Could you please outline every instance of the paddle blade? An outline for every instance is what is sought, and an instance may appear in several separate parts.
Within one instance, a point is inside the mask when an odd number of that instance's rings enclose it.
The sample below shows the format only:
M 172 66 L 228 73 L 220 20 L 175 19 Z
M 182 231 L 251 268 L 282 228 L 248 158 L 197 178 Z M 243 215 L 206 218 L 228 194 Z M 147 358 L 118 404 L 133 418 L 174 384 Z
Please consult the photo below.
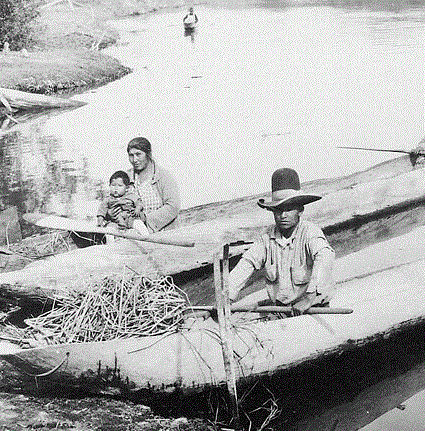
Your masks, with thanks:
M 83 220 L 76 220 L 61 216 L 43 214 L 39 213 L 28 213 L 23 215 L 23 219 L 40 227 L 84 233 L 92 233 L 107 234 L 129 239 L 167 245 L 172 245 L 186 247 L 194 247 L 195 243 L 192 241 L 175 239 L 157 234 L 143 236 L 137 233 L 133 230 L 129 231 L 125 230 L 116 230 L 112 228 L 104 227 L 106 228 L 97 227 L 94 222 L 91 222 Z

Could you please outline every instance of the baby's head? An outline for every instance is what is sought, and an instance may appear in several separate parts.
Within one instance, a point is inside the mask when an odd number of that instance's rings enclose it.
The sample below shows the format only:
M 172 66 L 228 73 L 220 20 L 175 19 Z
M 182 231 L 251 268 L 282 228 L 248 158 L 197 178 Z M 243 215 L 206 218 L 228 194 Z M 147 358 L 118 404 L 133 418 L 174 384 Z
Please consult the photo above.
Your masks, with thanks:
M 130 184 L 130 179 L 127 173 L 123 171 L 117 171 L 112 174 L 109 181 L 110 189 L 110 196 L 117 198 L 122 197 L 126 193 L 128 188 Z

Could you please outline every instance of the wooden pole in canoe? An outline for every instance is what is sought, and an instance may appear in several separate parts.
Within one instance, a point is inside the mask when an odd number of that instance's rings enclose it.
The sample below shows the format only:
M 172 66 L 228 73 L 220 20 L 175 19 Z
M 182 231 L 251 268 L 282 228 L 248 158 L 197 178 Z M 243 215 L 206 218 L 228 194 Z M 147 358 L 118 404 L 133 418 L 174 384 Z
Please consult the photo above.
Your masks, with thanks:
M 266 313 L 290 313 L 292 310 L 292 308 L 288 306 L 259 306 L 256 304 L 251 305 L 233 305 L 230 309 L 231 312 L 243 312 Z M 316 307 L 312 307 L 306 311 L 302 314 L 307 314 L 311 315 L 316 314 L 351 314 L 354 309 L 344 308 Z M 212 312 L 217 308 L 214 306 L 202 305 L 200 306 L 190 306 L 187 311 L 203 311 Z
M 192 241 L 188 241 L 184 240 L 163 238 L 152 236 L 143 236 L 139 234 L 107 228 L 98 227 L 90 229 L 90 233 L 94 233 L 114 235 L 115 236 L 130 239 L 141 241 L 167 245 L 172 245 L 184 247 L 194 247 L 195 243 Z M 77 232 L 81 232 L 81 230 L 76 230 Z
M 236 428 L 240 428 L 238 401 L 236 385 L 236 367 L 233 349 L 233 337 L 231 325 L 231 316 L 229 294 L 229 246 L 227 243 L 222 249 L 214 254 L 214 275 L 215 291 L 218 319 L 219 330 L 221 339 L 222 350 L 228 391 L 230 396 L 231 406 L 231 413 L 235 422 Z
M 195 243 L 192 241 L 182 240 L 163 237 L 154 234 L 150 235 L 142 235 L 133 231 L 119 230 L 113 228 L 92 226 L 88 223 L 80 223 L 77 221 L 60 216 L 39 214 L 35 213 L 27 213 L 22 216 L 24 220 L 38 226 L 52 229 L 65 230 L 80 233 L 93 233 L 113 235 L 119 237 L 141 241 L 168 245 L 172 245 L 186 247 L 194 247 Z

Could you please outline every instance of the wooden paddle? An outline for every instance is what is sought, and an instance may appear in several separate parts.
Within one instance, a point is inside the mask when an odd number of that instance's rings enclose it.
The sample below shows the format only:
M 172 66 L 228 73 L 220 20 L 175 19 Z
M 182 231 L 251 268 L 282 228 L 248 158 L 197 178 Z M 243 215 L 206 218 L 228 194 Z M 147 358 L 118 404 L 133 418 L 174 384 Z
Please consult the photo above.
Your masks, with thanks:
M 230 312 L 244 312 L 267 313 L 275 313 L 279 312 L 284 313 L 290 313 L 292 310 L 292 308 L 288 306 L 258 306 L 255 303 L 254 305 L 238 306 L 232 305 Z M 312 307 L 303 313 L 305 314 L 350 314 L 354 311 L 352 309 L 340 308 L 318 307 Z M 195 311 L 207 311 L 211 312 L 217 309 L 215 306 L 193 306 L 188 308 L 188 312 L 192 310 Z
M 85 233 L 90 233 L 107 234 L 129 239 L 154 243 L 187 247 L 194 247 L 195 243 L 191 241 L 174 239 L 170 239 L 154 235 L 145 236 L 132 232 L 117 230 L 112 228 L 104 227 L 105 228 L 93 226 L 89 223 L 81 220 L 75 220 L 60 216 L 32 213 L 28 213 L 23 215 L 24 220 L 41 227 Z
M 414 152 L 412 151 L 401 150 L 391 149 L 383 149 L 369 148 L 361 147 L 343 146 L 337 146 L 337 148 L 350 149 L 355 149 L 371 151 L 388 152 L 392 152 L 408 154 L 412 154 Z
M 407 154 L 411 156 L 414 156 L 425 155 L 425 153 L 422 149 L 422 145 L 424 145 L 425 143 L 425 136 L 419 143 L 417 147 L 417 149 L 409 150 L 411 151 L 396 149 L 381 149 L 364 147 L 348 146 L 337 146 L 337 148 L 350 149 L 354 149 L 370 151 L 387 152 L 391 152 Z
M 78 232 L 93 233 L 104 234 L 108 234 L 113 235 L 119 237 L 141 241 L 150 242 L 160 244 L 171 245 L 185 247 L 195 247 L 195 242 L 191 241 L 170 239 L 162 238 L 157 238 L 148 236 L 144 236 L 134 233 L 130 233 L 125 231 L 121 231 L 110 228 L 98 228 L 93 228 L 89 230 L 83 231 L 79 230 Z

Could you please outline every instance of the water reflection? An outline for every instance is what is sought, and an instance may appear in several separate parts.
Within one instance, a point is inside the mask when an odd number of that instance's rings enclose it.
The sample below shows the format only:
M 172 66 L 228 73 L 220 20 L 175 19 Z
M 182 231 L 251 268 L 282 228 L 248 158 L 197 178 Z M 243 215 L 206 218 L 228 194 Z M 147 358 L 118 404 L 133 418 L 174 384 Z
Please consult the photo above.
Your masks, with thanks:
M 306 361 L 298 366 L 278 371 L 269 375 L 261 375 L 238 390 L 242 425 L 245 430 L 303 431 L 351 431 L 358 430 L 401 405 L 405 405 L 407 409 L 398 411 L 407 415 L 413 402 L 407 401 L 416 394 L 418 400 L 422 400 L 419 393 L 425 389 L 425 352 L 424 347 L 425 321 L 415 325 L 405 326 L 395 333 L 375 337 L 369 342 L 358 344 L 353 340 L 333 354 L 329 352 L 320 359 L 310 362 Z M 194 417 L 214 417 L 219 421 L 229 424 L 228 406 L 220 400 L 219 395 L 211 391 L 188 396 L 183 403 L 177 403 L 175 398 L 158 403 L 150 403 L 156 414 L 164 415 Z M 399 428 L 393 427 L 392 430 L 421 431 L 425 428 L 425 416 L 422 409 L 416 409 L 417 417 L 398 421 Z M 366 431 L 387 431 L 392 428 L 378 427 Z M 408 428 L 403 425 L 411 423 L 422 424 L 422 426 Z M 143 396 L 141 392 L 139 402 L 143 402 Z M 259 407 L 259 400 L 265 401 Z
M 50 211 L 68 215 L 93 215 L 97 199 L 113 170 L 129 168 L 125 145 L 134 136 L 146 136 L 152 143 L 157 161 L 175 174 L 181 189 L 183 208 L 261 193 L 269 189 L 269 178 L 275 168 L 293 165 L 298 171 L 303 181 L 352 173 L 393 157 L 390 153 L 358 153 L 336 149 L 337 145 L 408 149 L 414 148 L 424 134 L 423 88 L 424 30 L 423 25 L 425 2 L 398 2 L 397 13 L 387 2 L 369 1 L 353 1 L 315 2 L 314 7 L 304 7 L 310 2 L 294 1 L 223 1 L 210 2 L 212 7 L 196 7 L 200 22 L 196 33 L 184 36 L 182 20 L 185 10 L 113 22 L 122 35 L 120 44 L 105 51 L 133 69 L 133 73 L 115 82 L 78 96 L 88 104 L 84 107 L 45 119 L 34 119 L 33 127 L 9 123 L 11 136 L 2 142 L 3 150 L 10 146 L 18 171 L 26 172 L 20 183 L 24 189 L 19 197 L 10 184 L 12 167 L 6 165 L 7 179 L 2 181 L 3 206 L 21 199 L 20 208 L 27 211 Z M 49 153 L 50 163 L 29 145 L 21 145 L 22 152 L 13 150 L 14 139 L 44 148 L 46 141 L 56 148 Z M 33 164 L 24 151 L 33 151 L 41 161 Z M 51 173 L 53 167 L 66 179 L 57 180 Z
M 68 108 L 48 109 L 42 109 L 20 110 L 14 113 L 13 112 L 13 116 L 8 115 L 3 117 L 0 112 L 0 136 L 5 134 L 9 131 L 19 129 L 24 124 L 31 122 L 33 122 L 38 119 L 44 119 L 44 121 L 49 118 L 79 108 L 73 107 Z
M 0 210 L 13 206 L 17 207 L 19 213 L 38 211 L 63 214 L 74 214 L 82 201 L 93 200 L 102 195 L 102 186 L 89 178 L 87 161 L 84 157 L 70 160 L 60 158 L 61 143 L 57 137 L 43 134 L 39 124 L 33 124 L 25 134 L 19 131 L 6 133 L 0 136 L 0 155 L 2 162 L 2 174 L 0 178 Z M 23 237 L 37 232 L 36 228 L 21 220 Z
M 353 431 L 365 427 L 363 431 L 420 431 L 425 429 L 425 417 L 424 410 L 410 407 L 424 399 L 425 380 L 424 327 L 423 323 L 386 340 L 384 338 L 371 345 L 361 349 L 343 353 L 340 357 L 311 369 L 312 376 L 298 389 L 298 393 L 287 397 L 293 399 L 288 405 L 294 410 L 291 416 L 287 410 L 281 414 L 285 431 Z M 393 421 L 391 427 L 386 426 L 392 416 Z M 298 401 L 302 394 L 306 397 L 303 402 Z M 303 419 L 296 420 L 297 416 Z M 302 372 L 299 376 L 301 382 Z
M 422 431 L 425 427 L 424 407 L 425 403 L 425 389 L 413 396 L 372 422 L 360 430 L 362 431 Z M 403 385 L 404 381 L 399 383 Z
M 400 431 L 404 430 L 419 431 L 425 428 L 425 416 L 423 406 L 425 398 L 425 361 L 412 367 L 409 371 L 394 377 L 389 377 L 367 388 L 356 395 L 352 401 L 341 404 L 334 408 L 326 411 L 320 415 L 312 419 L 298 423 L 294 430 L 301 431 L 325 430 L 340 431 L 345 430 L 349 431 L 361 429 L 363 431 Z M 422 404 L 420 409 L 415 409 L 414 405 L 418 402 Z
M 193 43 L 195 42 L 195 38 L 196 30 L 195 28 L 184 28 L 184 37 L 189 37 L 191 42 Z

